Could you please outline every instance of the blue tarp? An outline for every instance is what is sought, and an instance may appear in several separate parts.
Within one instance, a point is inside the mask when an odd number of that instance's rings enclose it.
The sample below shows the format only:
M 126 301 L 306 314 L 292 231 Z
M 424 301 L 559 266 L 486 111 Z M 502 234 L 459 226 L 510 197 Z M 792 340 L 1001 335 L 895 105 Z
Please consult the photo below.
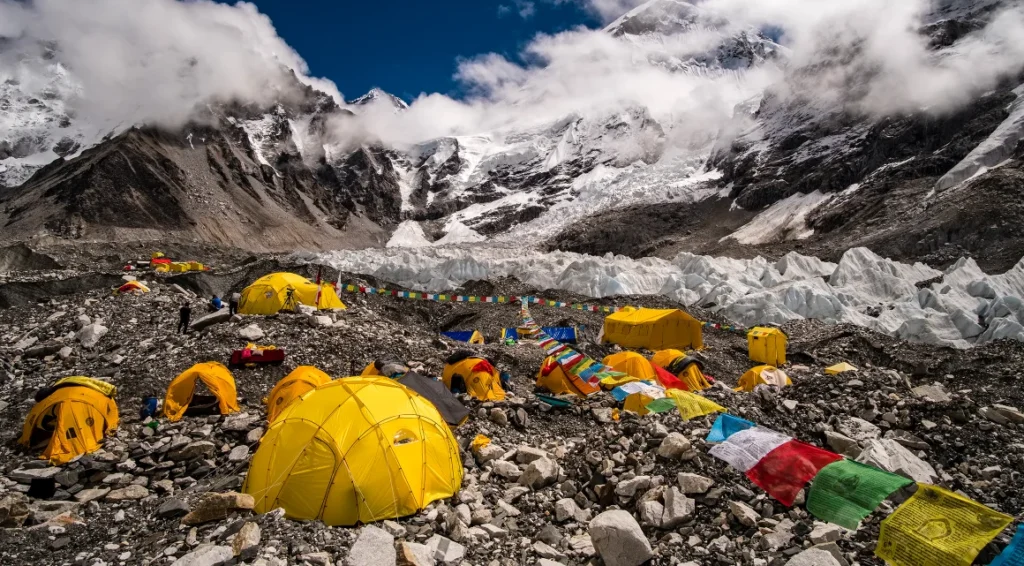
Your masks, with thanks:
M 541 327 L 544 332 L 559 342 L 573 344 L 577 343 L 578 330 L 582 330 L 583 327 Z M 505 328 L 502 334 L 502 340 L 510 339 L 515 340 L 519 339 L 518 333 L 516 328 Z
M 456 341 L 464 342 L 468 343 L 472 341 L 475 335 L 478 336 L 480 335 L 476 331 L 450 331 L 446 332 L 441 332 L 442 335 Z
M 757 426 L 752 422 L 727 414 L 719 415 L 706 439 L 706 442 L 722 443 L 735 433 Z

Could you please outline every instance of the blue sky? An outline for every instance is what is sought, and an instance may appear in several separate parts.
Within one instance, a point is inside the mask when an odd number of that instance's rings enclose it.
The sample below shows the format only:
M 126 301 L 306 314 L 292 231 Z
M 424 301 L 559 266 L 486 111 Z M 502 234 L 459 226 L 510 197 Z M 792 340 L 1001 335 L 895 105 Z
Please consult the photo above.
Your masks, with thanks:
M 527 42 L 539 32 L 552 33 L 582 25 L 594 27 L 600 23 L 574 2 L 515 2 L 511 0 L 442 0 L 438 2 L 419 0 L 375 1 L 327 0 L 252 0 L 272 21 L 281 37 L 302 55 L 310 67 L 310 75 L 332 78 L 346 98 L 352 99 L 377 86 L 410 101 L 422 92 L 438 92 L 458 97 L 462 94 L 453 78 L 459 59 L 493 51 L 513 59 Z M 518 11 L 530 4 L 533 10 L 525 19 Z

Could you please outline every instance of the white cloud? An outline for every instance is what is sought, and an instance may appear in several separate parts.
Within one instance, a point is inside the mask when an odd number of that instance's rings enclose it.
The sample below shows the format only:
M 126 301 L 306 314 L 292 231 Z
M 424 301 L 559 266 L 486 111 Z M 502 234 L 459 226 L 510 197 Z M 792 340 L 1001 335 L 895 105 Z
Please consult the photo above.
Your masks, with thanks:
M 456 77 L 470 94 L 462 101 L 435 94 L 419 96 L 406 113 L 370 113 L 344 128 L 399 146 L 446 135 L 467 134 L 544 126 L 570 115 L 603 115 L 630 107 L 644 107 L 668 130 L 669 140 L 678 147 L 696 147 L 710 142 L 733 117 L 735 106 L 771 88 L 781 95 L 798 95 L 814 103 L 879 116 L 924 110 L 939 113 L 955 109 L 995 86 L 1000 79 L 1024 69 L 1024 16 L 1019 8 L 1000 13 L 989 25 L 946 49 L 930 49 L 929 38 L 920 31 L 930 4 L 925 0 L 847 0 L 843 2 L 823 2 L 819 0 L 705 0 L 698 5 L 704 24 L 656 41 L 623 40 L 601 31 L 581 28 L 552 35 L 536 35 L 515 61 L 493 52 L 460 61 Z M 771 62 L 737 73 L 711 74 L 671 72 L 658 62 L 703 56 L 733 34 L 771 26 L 781 28 L 787 52 L 782 68 Z M 638 1 L 587 0 L 587 6 L 596 12 L 604 10 L 609 19 Z
M 309 70 L 304 60 L 278 36 L 269 18 L 250 3 L 240 2 L 232 6 L 204 0 L 181 2 L 174 0 L 35 0 L 30 3 L 0 0 L 0 35 L 11 39 L 0 60 L 0 73 L 45 76 L 47 62 L 38 57 L 45 43 L 56 44 L 59 60 L 74 73 L 82 88 L 80 99 L 73 101 L 74 110 L 84 118 L 128 123 L 149 122 L 176 124 L 190 118 L 195 106 L 213 100 L 243 99 L 266 103 L 295 89 L 288 69 L 294 70 L 301 81 L 341 98 L 332 81 L 307 77 Z
M 528 19 L 534 15 L 536 11 L 536 8 L 534 2 L 520 0 L 516 0 L 515 4 L 518 10 L 520 17 L 524 19 Z

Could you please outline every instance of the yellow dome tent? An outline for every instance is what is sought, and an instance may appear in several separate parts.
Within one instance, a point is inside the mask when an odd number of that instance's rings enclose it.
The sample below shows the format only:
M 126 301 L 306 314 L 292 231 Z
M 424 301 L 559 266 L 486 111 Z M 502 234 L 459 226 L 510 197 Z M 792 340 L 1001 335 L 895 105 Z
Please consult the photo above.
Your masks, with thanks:
M 100 443 L 108 432 L 117 428 L 119 422 L 117 405 L 112 398 L 89 386 L 78 384 L 72 381 L 58 387 L 31 409 L 26 418 L 19 442 L 27 448 L 46 440 L 47 445 L 40 457 L 55 465 L 63 465 L 78 456 L 98 450 Z
M 453 380 L 459 382 L 455 377 L 459 376 L 464 384 L 466 392 L 472 397 L 486 401 L 501 401 L 505 399 L 505 393 L 501 386 L 499 371 L 485 359 L 474 357 L 468 357 L 459 361 L 446 364 L 442 376 L 442 380 L 447 388 L 452 391 Z
M 781 329 L 772 327 L 754 327 L 747 332 L 749 360 L 778 367 L 786 363 L 786 350 L 788 338 Z
M 536 376 L 536 386 L 546 390 L 556 395 L 571 394 L 583 397 L 596 393 L 599 389 L 575 376 L 568 374 L 557 362 L 554 357 L 549 356 L 544 361 Z
M 648 360 L 638 353 L 629 351 L 625 351 L 607 356 L 603 359 L 603 365 L 610 367 L 615 371 L 627 375 L 622 377 L 608 377 L 601 380 L 603 388 L 610 389 L 633 381 L 648 380 L 658 382 L 656 371 Z
M 858 368 L 846 362 L 842 362 L 835 365 L 829 367 L 824 370 L 826 374 L 831 375 L 835 375 L 846 372 L 851 371 L 858 371 Z
M 289 518 L 297 520 L 320 520 L 330 526 L 346 526 L 411 515 L 434 501 L 452 496 L 460 490 L 463 471 L 458 443 L 436 408 L 427 400 L 393 380 L 379 377 L 350 377 L 333 381 L 307 393 L 288 406 L 269 428 L 252 459 L 242 491 L 255 497 L 255 510 L 261 514 L 282 506 Z
M 758 385 L 762 384 L 782 387 L 792 385 L 792 382 L 785 372 L 773 366 L 765 365 L 760 365 L 749 370 L 741 377 L 735 390 L 738 391 L 750 392 Z
M 710 388 L 711 384 L 703 374 L 701 362 L 695 358 L 687 356 L 684 352 L 674 349 L 657 351 L 652 357 L 650 363 L 671 373 L 686 385 L 689 391 L 699 391 Z
M 298 304 L 313 306 L 321 310 L 346 308 L 331 285 L 319 285 L 297 274 L 282 272 L 261 277 L 241 292 L 238 312 L 247 315 L 271 315 L 283 310 L 295 310 Z
M 170 383 L 165 397 L 163 409 L 164 415 L 172 422 L 176 422 L 182 418 L 193 398 L 197 381 L 201 381 L 217 399 L 220 414 L 228 414 L 240 411 L 237 401 L 236 385 L 231 373 L 224 365 L 217 362 L 207 362 L 195 365 L 179 375 Z
M 672 348 L 677 349 L 703 349 L 702 323 L 679 309 L 653 309 L 626 307 L 624 309 L 605 318 L 602 342 L 617 344 L 625 348 L 642 348 L 656 350 Z
M 314 366 L 299 366 L 278 382 L 271 391 L 266 400 L 268 422 L 272 423 L 283 410 L 294 401 L 312 389 L 331 381 L 331 377 Z

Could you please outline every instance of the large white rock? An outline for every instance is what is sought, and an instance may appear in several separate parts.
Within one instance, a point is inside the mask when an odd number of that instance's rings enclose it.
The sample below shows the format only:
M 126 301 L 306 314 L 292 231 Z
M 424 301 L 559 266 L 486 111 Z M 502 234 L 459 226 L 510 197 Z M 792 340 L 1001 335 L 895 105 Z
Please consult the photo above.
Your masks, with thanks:
M 264 337 L 264 332 L 257 324 L 252 324 L 242 328 L 237 332 L 241 338 L 250 341 L 258 341 Z
M 830 553 L 822 549 L 811 548 L 796 555 L 784 564 L 787 566 L 841 566 L 841 563 Z
M 84 348 L 91 348 L 95 347 L 103 336 L 108 333 L 108 328 L 102 325 L 96 323 L 92 323 L 85 326 L 76 334 L 76 338 Z
M 216 566 L 234 558 L 234 553 L 232 547 L 207 544 L 199 546 L 193 551 L 174 561 L 170 566 Z
M 893 439 L 875 439 L 867 442 L 856 461 L 883 469 L 890 472 L 900 474 L 922 483 L 934 483 L 938 477 L 933 467 Z
M 630 513 L 622 510 L 610 510 L 602 513 L 595 517 L 589 524 L 589 534 L 594 548 L 607 566 L 638 566 L 653 557 L 653 553 L 650 543 L 644 534 L 640 526 Z
M 663 528 L 672 529 L 688 520 L 693 514 L 695 510 L 695 500 L 688 498 L 676 487 L 669 487 L 664 494 L 664 510 L 661 522 Z
M 395 566 L 397 559 L 397 555 L 394 543 L 394 537 L 386 531 L 371 524 L 362 528 L 345 561 L 345 566 Z
M 529 465 L 519 478 L 518 483 L 532 489 L 539 489 L 555 483 L 558 478 L 559 468 L 556 462 L 548 458 L 540 458 L 530 463 Z

